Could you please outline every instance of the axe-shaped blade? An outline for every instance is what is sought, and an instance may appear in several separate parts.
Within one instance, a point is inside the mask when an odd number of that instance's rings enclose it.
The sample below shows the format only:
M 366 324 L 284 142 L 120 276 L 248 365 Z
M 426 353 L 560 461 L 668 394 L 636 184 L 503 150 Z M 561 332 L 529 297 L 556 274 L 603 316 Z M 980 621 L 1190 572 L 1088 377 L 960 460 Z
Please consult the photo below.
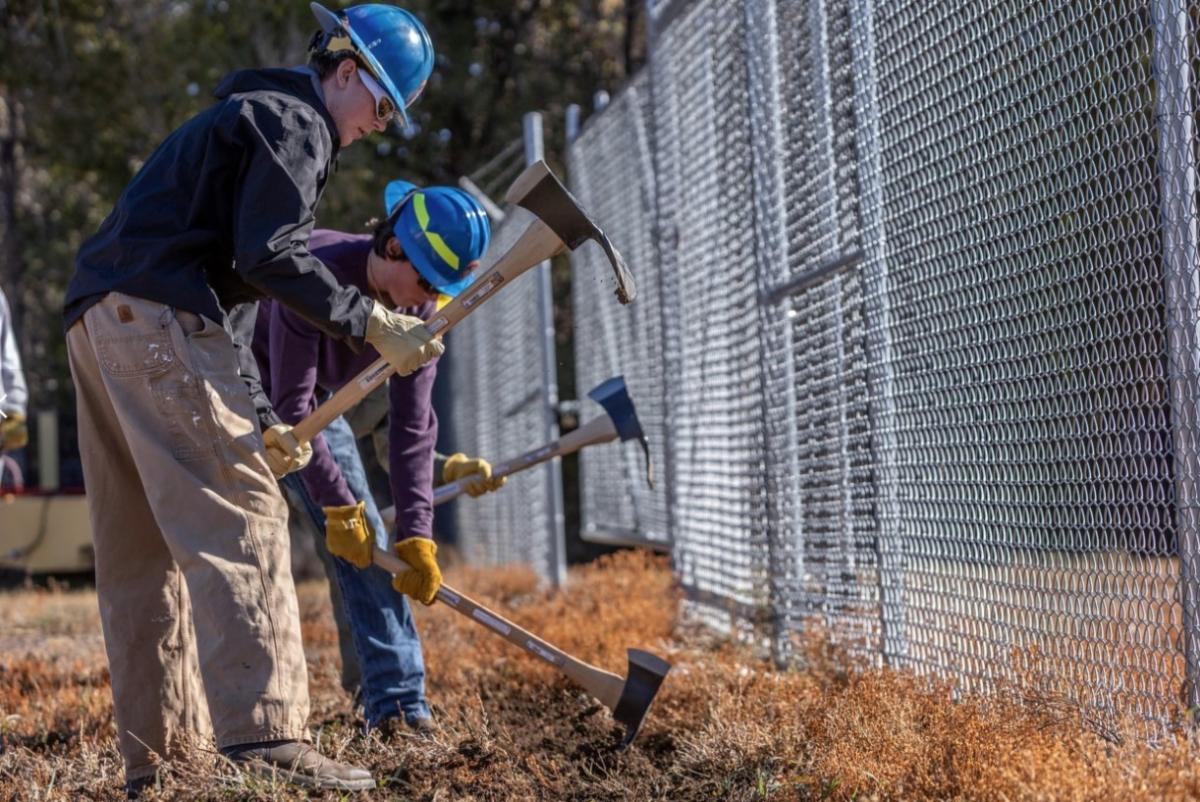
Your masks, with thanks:
M 530 183 L 515 182 L 506 195 L 507 202 L 523 207 L 538 217 L 573 251 L 588 238 L 594 240 L 603 248 L 609 259 L 617 281 L 616 296 L 621 304 L 630 304 L 636 298 L 636 286 L 632 275 L 620 254 L 600 227 L 584 212 L 583 208 L 543 162 L 539 160 L 533 167 L 541 166 L 540 175 L 534 175 Z
M 642 428 L 623 376 L 619 375 L 606 380 L 589 392 L 588 396 L 601 405 L 613 423 L 621 440 L 625 441 L 636 439 L 642 447 L 645 459 L 647 484 L 653 489 L 655 487 L 651 455 L 647 439 Z
M 640 649 L 627 649 L 629 671 L 624 678 L 583 662 L 477 602 L 443 582 L 436 594 L 436 599 L 477 624 L 484 626 L 530 654 L 550 664 L 584 688 L 612 712 L 613 718 L 627 729 L 619 747 L 625 748 L 636 735 L 671 666 L 663 659 Z M 397 577 L 413 569 L 393 553 L 376 547 L 373 551 L 373 562 Z
M 626 733 L 620 745 L 620 749 L 628 746 L 636 736 L 653 700 L 671 668 L 670 664 L 653 654 L 639 649 L 627 649 L 628 670 L 624 687 L 616 706 L 612 711 L 613 719 L 626 726 Z

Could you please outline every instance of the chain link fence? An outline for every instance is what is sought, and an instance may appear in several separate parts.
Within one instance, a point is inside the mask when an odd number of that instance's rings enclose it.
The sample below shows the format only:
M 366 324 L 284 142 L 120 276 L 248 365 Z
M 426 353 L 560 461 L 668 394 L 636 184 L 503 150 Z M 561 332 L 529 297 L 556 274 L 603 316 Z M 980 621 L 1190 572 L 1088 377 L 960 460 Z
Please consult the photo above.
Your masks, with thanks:
M 586 246 L 575 252 L 572 304 L 576 331 L 576 385 L 585 390 L 623 373 L 654 456 L 666 454 L 666 384 L 661 373 L 664 357 L 662 288 L 657 274 L 644 274 L 638 283 L 638 300 L 624 308 L 611 299 L 612 275 L 608 260 L 600 248 Z M 652 265 L 657 257 L 653 217 L 655 199 L 647 74 L 636 78 L 613 107 L 596 120 L 595 149 L 590 160 L 568 160 L 574 189 L 597 202 L 597 208 L 585 205 L 589 212 L 621 232 L 621 252 L 630 265 Z M 668 507 L 665 494 L 648 488 L 637 447 L 612 446 L 584 449 L 580 454 L 581 472 L 589 479 L 581 484 L 581 536 L 593 541 L 669 543 Z M 662 465 L 658 465 L 658 487 L 663 488 Z M 601 413 L 597 407 L 591 407 L 584 418 Z
M 548 276 L 549 264 L 543 264 L 499 290 L 452 331 L 447 337 L 448 375 L 453 392 L 447 413 L 453 424 L 453 449 L 482 456 L 494 462 L 514 457 L 557 437 L 557 383 L 553 373 L 554 347 L 552 327 L 547 325 L 552 304 Z M 564 522 L 561 480 L 557 463 L 511 475 L 503 491 L 476 498 L 465 496 L 454 502 L 454 521 L 458 544 L 468 562 L 485 565 L 527 563 L 551 583 L 560 584 L 565 576 Z M 491 244 L 478 273 L 485 271 L 519 239 L 534 217 L 522 208 L 499 205 L 509 185 L 528 163 L 542 157 L 540 116 L 528 115 L 525 136 L 502 150 L 498 156 L 460 183 L 480 198 L 493 216 Z
M 638 277 L 641 297 L 627 309 L 605 301 L 596 255 L 583 248 L 573 260 L 577 383 L 582 388 L 623 371 L 661 466 L 659 491 L 646 492 L 619 451 L 588 450 L 581 460 L 584 528 L 672 543 L 676 568 L 696 608 L 717 622 L 761 635 L 782 663 L 793 657 L 802 634 L 819 630 L 863 661 L 949 676 L 970 691 L 1015 681 L 1080 702 L 1105 726 L 1127 715 L 1159 727 L 1196 705 L 1197 502 L 1200 273 L 1197 250 L 1197 3 L 1075 0 L 926 2 L 862 0 L 678 0 L 651 2 L 650 64 L 576 138 L 568 152 L 572 189 L 622 250 Z

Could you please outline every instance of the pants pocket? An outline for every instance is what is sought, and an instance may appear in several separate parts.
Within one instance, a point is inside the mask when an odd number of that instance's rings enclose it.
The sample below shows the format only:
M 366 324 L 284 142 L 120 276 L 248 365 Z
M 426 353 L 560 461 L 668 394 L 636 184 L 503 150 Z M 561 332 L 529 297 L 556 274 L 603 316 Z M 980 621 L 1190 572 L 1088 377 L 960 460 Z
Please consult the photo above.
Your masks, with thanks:
M 103 336 L 97 338 L 95 347 L 98 361 L 102 370 L 114 378 L 125 378 L 160 375 L 169 371 L 179 363 L 177 358 L 169 331 L 157 329 L 152 331 L 120 336 Z
M 204 317 L 182 309 L 175 308 L 173 311 L 174 316 L 185 336 L 190 337 L 203 331 L 209 324 L 208 319 Z
M 217 440 L 212 426 L 210 409 L 205 396 L 204 389 L 198 377 L 180 365 L 176 370 L 150 378 L 150 387 L 156 407 L 166 427 L 173 456 L 180 462 L 190 462 L 217 458 Z

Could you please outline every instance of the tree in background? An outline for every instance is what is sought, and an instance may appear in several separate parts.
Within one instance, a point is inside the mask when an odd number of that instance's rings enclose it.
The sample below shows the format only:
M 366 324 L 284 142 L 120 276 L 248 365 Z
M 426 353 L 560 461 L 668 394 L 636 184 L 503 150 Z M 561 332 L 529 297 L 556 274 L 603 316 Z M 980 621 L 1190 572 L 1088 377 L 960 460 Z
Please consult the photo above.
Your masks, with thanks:
M 223 75 L 237 68 L 302 64 L 315 22 L 304 0 L 0 0 L 0 273 L 0 281 L 12 301 L 30 383 L 31 407 L 73 411 L 60 305 L 79 244 L 93 233 L 141 162 L 171 130 L 211 102 L 211 93 Z M 564 106 L 620 84 L 643 57 L 639 30 L 644 24 L 639 0 L 413 0 L 401 3 L 427 22 L 439 57 L 429 88 L 415 109 L 416 132 L 408 137 L 393 130 L 343 154 L 322 202 L 320 225 L 353 230 L 378 205 L 385 182 L 399 176 L 420 183 L 452 183 L 520 134 L 522 113 L 536 109 L 546 113 L 548 142 L 560 142 Z

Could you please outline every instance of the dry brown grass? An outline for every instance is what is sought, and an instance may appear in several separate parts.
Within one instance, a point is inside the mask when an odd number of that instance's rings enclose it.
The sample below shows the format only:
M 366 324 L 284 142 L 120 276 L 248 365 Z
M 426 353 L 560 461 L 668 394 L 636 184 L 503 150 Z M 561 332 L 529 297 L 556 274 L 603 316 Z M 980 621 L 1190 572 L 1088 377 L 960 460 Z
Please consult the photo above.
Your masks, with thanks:
M 564 648 L 607 669 L 623 672 L 625 646 L 640 646 L 667 655 L 675 666 L 636 744 L 625 752 L 613 751 L 619 732 L 603 709 L 551 670 L 452 612 L 438 607 L 418 611 L 430 675 L 429 694 L 444 728 L 432 741 L 406 737 L 390 744 L 363 735 L 338 684 L 333 628 L 320 585 L 304 586 L 301 595 L 314 704 L 312 726 L 324 749 L 369 765 L 384 785 L 373 797 L 444 802 L 451 800 L 996 800 L 1200 800 L 1199 752 L 1195 741 L 1176 737 L 1152 749 L 1136 738 L 1106 739 L 1067 706 L 1021 687 L 987 698 L 960 698 L 947 686 L 892 671 L 850 669 L 835 651 L 814 635 L 806 671 L 778 672 L 740 647 L 679 623 L 677 598 L 665 563 L 631 551 L 575 572 L 569 594 L 542 593 L 526 571 L 457 570 L 449 581 Z M 6 647 L 0 658 L 0 713 L 5 748 L 0 756 L 0 799 L 119 798 L 120 777 L 103 654 L 36 650 L 29 657 Z M 0 600 L 0 620 L 9 628 L 46 626 L 94 645 L 94 601 L 87 593 L 49 594 L 21 592 Z M 283 800 L 301 795 L 283 786 L 240 781 L 229 767 L 173 766 L 159 798 Z

